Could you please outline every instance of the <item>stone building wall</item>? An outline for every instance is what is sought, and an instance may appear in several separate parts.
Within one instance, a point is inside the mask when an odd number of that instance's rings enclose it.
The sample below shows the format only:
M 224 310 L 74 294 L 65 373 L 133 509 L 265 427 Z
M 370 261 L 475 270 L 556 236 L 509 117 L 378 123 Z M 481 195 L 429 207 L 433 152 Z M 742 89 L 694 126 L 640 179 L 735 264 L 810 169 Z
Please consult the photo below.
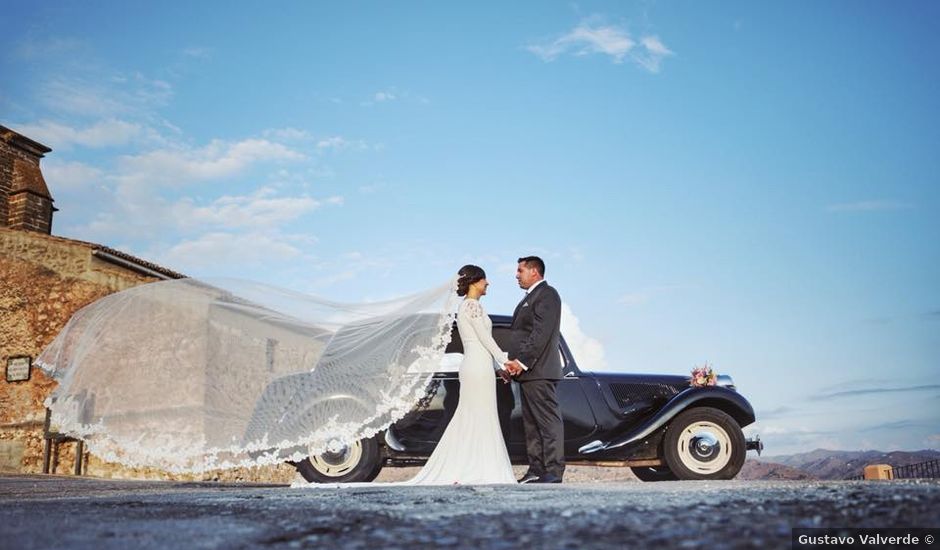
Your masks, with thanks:
M 0 140 L 0 227 L 8 225 L 9 212 L 8 207 L 8 198 L 9 194 L 12 189 L 13 181 L 14 161 L 18 156 L 14 149 L 8 146 L 4 140 Z
M 0 228 L 0 359 L 4 375 L 8 357 L 29 356 L 34 360 L 55 337 L 76 310 L 108 294 L 157 279 L 105 261 L 92 254 L 100 245 L 31 232 Z M 0 472 L 41 473 L 43 466 L 45 400 L 54 388 L 55 383 L 34 365 L 29 381 L 7 382 L 5 376 L 0 381 Z M 84 473 L 94 476 L 159 479 L 207 479 L 283 482 L 293 479 L 294 469 L 286 465 L 246 470 L 234 470 L 191 476 L 172 475 L 155 470 L 131 469 L 105 462 L 87 453 Z M 77 444 L 62 444 L 52 473 L 72 473 Z
M 50 343 L 76 310 L 110 293 L 154 280 L 131 271 L 109 266 L 92 256 L 93 247 L 89 244 L 31 232 L 0 228 L 0 360 L 5 371 L 8 357 L 27 356 L 35 360 L 45 346 Z M 45 413 L 44 401 L 56 384 L 34 365 L 29 381 L 7 382 L 5 376 L 0 382 L 0 470 L 38 473 L 42 471 L 43 428 Z
M 40 170 L 40 159 L 52 149 L 8 128 L 0 125 L 0 226 L 51 234 L 52 220 L 54 211 L 53 200 Z

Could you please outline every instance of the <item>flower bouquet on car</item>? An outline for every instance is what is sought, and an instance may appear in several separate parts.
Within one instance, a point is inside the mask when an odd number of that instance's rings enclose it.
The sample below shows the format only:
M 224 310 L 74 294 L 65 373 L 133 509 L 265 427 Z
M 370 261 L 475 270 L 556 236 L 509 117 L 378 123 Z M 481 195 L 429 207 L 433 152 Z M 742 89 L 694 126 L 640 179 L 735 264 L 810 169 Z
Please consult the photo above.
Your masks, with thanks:
M 690 382 L 690 386 L 699 387 L 714 386 L 717 382 L 717 375 L 709 364 L 707 362 L 702 366 L 693 368 L 691 372 Z

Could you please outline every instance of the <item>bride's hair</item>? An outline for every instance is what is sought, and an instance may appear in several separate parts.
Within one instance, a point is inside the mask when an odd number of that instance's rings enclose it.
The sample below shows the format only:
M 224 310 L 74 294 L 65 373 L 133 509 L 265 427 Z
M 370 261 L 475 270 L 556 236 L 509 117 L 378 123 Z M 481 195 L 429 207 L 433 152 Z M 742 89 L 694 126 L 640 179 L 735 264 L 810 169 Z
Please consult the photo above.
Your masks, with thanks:
M 486 277 L 485 271 L 478 266 L 469 264 L 462 267 L 458 272 L 459 277 L 457 283 L 457 292 L 458 296 L 464 296 L 468 294 L 469 286 Z

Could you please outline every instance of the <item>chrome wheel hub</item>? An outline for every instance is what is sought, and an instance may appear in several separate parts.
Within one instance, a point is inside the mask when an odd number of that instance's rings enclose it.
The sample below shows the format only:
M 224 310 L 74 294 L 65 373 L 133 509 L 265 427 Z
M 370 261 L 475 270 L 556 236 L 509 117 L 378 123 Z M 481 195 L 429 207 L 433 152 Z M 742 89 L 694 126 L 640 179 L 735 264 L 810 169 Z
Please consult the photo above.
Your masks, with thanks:
M 332 441 L 328 444 L 327 451 L 317 455 L 311 455 L 309 459 L 314 468 L 324 475 L 331 477 L 340 477 L 347 474 L 352 470 L 360 463 L 362 456 L 362 447 L 361 443 L 357 441 L 351 445 L 346 445 L 336 441 Z
M 730 438 L 725 430 L 717 424 L 707 421 L 699 421 L 686 426 L 680 435 L 677 443 L 679 456 L 685 466 L 694 472 L 707 475 L 716 473 L 726 466 L 731 458 L 731 443 Z

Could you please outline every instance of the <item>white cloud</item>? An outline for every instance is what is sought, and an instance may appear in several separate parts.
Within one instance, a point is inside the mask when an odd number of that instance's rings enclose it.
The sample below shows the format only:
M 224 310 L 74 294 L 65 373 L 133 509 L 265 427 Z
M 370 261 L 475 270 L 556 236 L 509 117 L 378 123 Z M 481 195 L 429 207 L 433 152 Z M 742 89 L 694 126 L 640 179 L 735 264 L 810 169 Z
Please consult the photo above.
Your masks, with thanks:
M 119 161 L 119 175 L 117 179 L 123 184 L 138 185 L 155 185 L 162 184 L 179 185 L 234 176 L 242 173 L 253 165 L 259 163 L 281 161 L 297 161 L 306 159 L 304 155 L 282 144 L 263 139 L 247 139 L 233 143 L 215 139 L 205 147 L 197 149 L 160 149 L 138 155 L 122 157 Z
M 570 349 L 578 365 L 582 370 L 593 371 L 601 371 L 609 369 L 606 360 L 602 343 L 597 339 L 587 336 L 581 329 L 579 319 L 575 316 L 567 303 L 562 303 L 561 330 Z
M 43 83 L 38 92 L 38 97 L 51 111 L 76 115 L 102 118 L 132 115 L 144 116 L 156 108 L 165 106 L 174 95 L 173 86 L 164 80 L 149 78 L 138 72 L 128 76 L 120 73 L 108 73 L 88 68 L 88 72 L 97 73 L 89 76 L 83 71 L 83 77 L 57 76 Z
M 427 104 L 431 102 L 427 97 L 405 90 L 393 86 L 373 93 L 368 99 L 360 102 L 360 106 L 371 107 L 377 104 L 399 101 L 422 104 Z
M 57 189 L 67 190 L 86 187 L 102 182 L 103 172 L 98 168 L 79 162 L 58 162 L 51 159 L 43 163 L 42 173 L 54 197 Z
M 291 243 L 287 239 L 261 233 L 240 233 L 214 232 L 205 234 L 191 240 L 185 240 L 171 247 L 164 253 L 157 255 L 162 263 L 184 272 L 197 270 L 201 268 L 214 268 L 221 265 L 258 265 L 280 260 L 291 260 L 303 256 L 303 250 Z
M 359 149 L 367 149 L 368 147 L 364 141 L 360 140 L 351 141 L 339 136 L 331 136 L 318 141 L 316 147 L 320 150 L 340 150 L 352 148 Z
M 212 51 L 208 48 L 202 47 L 190 47 L 188 48 L 184 48 L 181 53 L 186 57 L 202 60 L 210 60 Z
M 274 197 L 271 189 L 263 188 L 250 195 L 244 196 L 223 196 L 204 206 L 197 206 L 191 198 L 183 198 L 172 207 L 172 217 L 180 223 L 225 227 L 256 227 L 274 226 L 294 220 L 320 207 L 324 204 L 341 204 L 342 197 L 332 197 L 323 202 L 311 197 Z
M 54 149 L 67 149 L 76 145 L 89 148 L 100 148 L 125 145 L 141 138 L 158 139 L 157 135 L 140 124 L 112 118 L 102 120 L 83 128 L 78 128 L 48 120 L 43 120 L 37 123 L 18 125 L 18 131 Z
M 553 61 L 562 55 L 586 56 L 592 54 L 608 55 L 615 63 L 620 64 L 628 57 L 643 68 L 651 72 L 658 72 L 663 59 L 674 54 L 657 36 L 645 36 L 637 43 L 624 28 L 595 22 L 597 17 L 580 22 L 575 28 L 556 39 L 545 43 L 528 45 L 526 49 L 546 62 Z
M 407 262 L 403 255 L 395 254 L 380 255 L 370 254 L 365 254 L 359 251 L 350 251 L 329 259 L 323 259 L 314 266 L 311 272 L 313 277 L 308 279 L 309 290 L 320 292 L 329 287 L 347 281 L 356 279 L 365 274 L 374 283 L 376 279 L 387 276 L 392 269 L 401 262 Z M 371 296 L 367 299 L 372 301 L 390 297 L 389 296 Z
M 831 212 L 859 212 L 888 211 L 901 210 L 913 208 L 912 204 L 894 200 L 868 200 L 849 203 L 843 203 L 828 205 L 827 210 Z
M 641 41 L 644 51 L 635 51 L 631 58 L 649 71 L 654 73 L 658 73 L 663 59 L 667 57 L 675 54 L 665 46 L 657 36 L 644 36 Z
M 109 117 L 127 114 L 129 108 L 101 84 L 92 84 L 70 79 L 58 78 L 45 83 L 39 91 L 38 96 L 46 105 L 52 111 L 83 116 L 102 117 Z
M 91 237 L 113 239 L 113 235 L 132 236 L 143 236 L 179 234 L 187 235 L 200 234 L 206 231 L 217 231 L 248 230 L 252 231 L 277 229 L 325 206 L 337 206 L 343 204 L 343 197 L 333 196 L 322 200 L 307 196 L 276 196 L 271 188 L 262 188 L 250 195 L 228 195 L 217 198 L 206 204 L 202 204 L 192 197 L 184 197 L 171 201 L 156 195 L 149 189 L 130 186 L 119 186 L 114 195 L 114 204 L 104 205 L 102 210 L 92 222 L 77 230 Z
M 553 41 L 546 44 L 528 46 L 527 49 L 547 62 L 555 59 L 560 55 L 570 52 L 574 55 L 582 56 L 592 53 L 601 53 L 611 56 L 616 63 L 620 63 L 628 52 L 634 47 L 635 43 L 623 29 L 611 26 L 593 26 L 587 22 L 582 22 L 572 30 Z
M 265 137 L 278 141 L 300 141 L 309 139 L 312 137 L 308 131 L 291 127 L 284 128 L 268 129 L 261 134 Z
M 63 56 L 75 57 L 77 51 L 84 55 L 88 52 L 89 48 L 85 42 L 73 38 L 51 37 L 47 36 L 40 39 L 38 37 L 20 42 L 14 50 L 14 55 L 28 61 L 42 60 L 44 62 L 50 60 L 54 60 Z
M 331 137 L 325 138 L 318 141 L 317 146 L 318 149 L 339 149 L 344 148 L 350 143 L 343 138 L 339 136 L 333 136 Z

